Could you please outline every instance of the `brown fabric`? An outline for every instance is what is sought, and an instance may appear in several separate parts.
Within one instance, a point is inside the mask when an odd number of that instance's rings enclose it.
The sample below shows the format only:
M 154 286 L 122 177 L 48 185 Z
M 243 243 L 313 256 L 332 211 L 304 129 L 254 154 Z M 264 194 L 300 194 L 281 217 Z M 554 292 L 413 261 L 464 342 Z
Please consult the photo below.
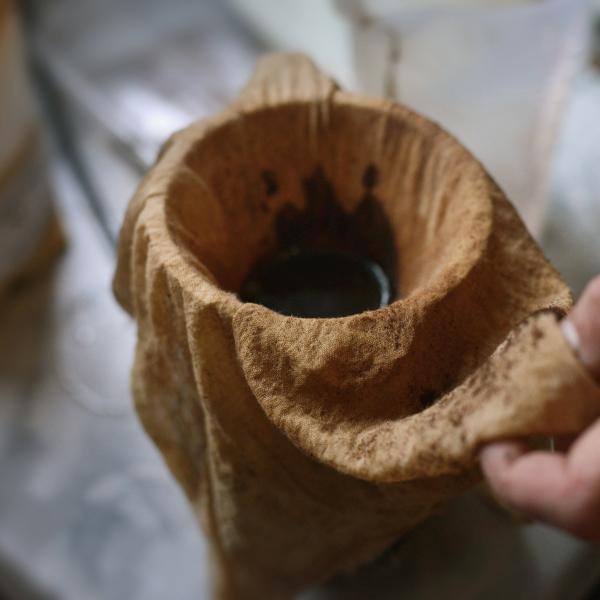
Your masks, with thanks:
M 0 190 L 9 185 L 12 179 L 19 176 L 19 174 L 25 170 L 27 163 L 31 161 L 41 143 L 40 134 L 36 126 L 32 124 L 22 138 L 10 157 L 4 163 L 0 165 Z
M 8 18 L 9 14 L 14 11 L 14 0 L 0 0 L 0 29 L 4 25 L 4 21 Z
M 0 219 L 6 219 L 9 224 L 14 220 L 23 241 L 21 254 L 14 256 L 10 254 L 0 257 L 0 261 L 15 261 L 7 276 L 0 278 L 0 302 L 6 299 L 16 287 L 44 272 L 55 260 L 65 246 L 66 242 L 62 226 L 53 203 L 52 193 L 45 169 L 39 166 L 40 156 L 43 146 L 40 132 L 33 124 L 12 155 L 0 168 Z M 15 182 L 21 194 L 20 196 L 5 190 L 15 188 Z M 44 178 L 44 182 L 40 185 L 39 178 Z M 22 182 L 26 183 L 29 187 L 23 188 Z M 34 174 L 37 179 L 31 181 Z M 8 206 L 4 203 L 9 203 L 15 206 Z M 33 216 L 32 211 L 38 212 Z M 45 183 L 47 189 L 42 188 Z
M 30 255 L 25 256 L 7 278 L 0 280 L 0 309 L 4 302 L 9 300 L 22 286 L 32 281 L 54 265 L 57 258 L 65 248 L 66 241 L 62 225 L 53 207 L 51 207 L 48 222 L 43 235 Z
M 482 442 L 508 436 L 578 432 L 600 414 L 600 392 L 579 365 L 561 335 L 556 319 L 570 308 L 570 293 L 525 229 L 511 205 L 476 160 L 445 131 L 407 109 L 386 101 L 362 98 L 341 91 L 301 56 L 266 57 L 236 104 L 214 118 L 194 124 L 171 138 L 130 205 L 121 234 L 114 293 L 138 323 L 138 343 L 133 376 L 134 397 L 140 418 L 186 492 L 212 544 L 218 598 L 281 598 L 374 558 L 447 499 L 470 487 L 479 477 L 475 451 Z M 381 263 L 395 283 L 399 298 L 386 308 L 339 319 L 304 319 L 282 316 L 256 304 L 242 304 L 235 295 L 255 262 L 288 246 L 355 248 Z
M 62 224 L 54 206 L 50 206 L 50 214 L 44 232 L 31 255 L 24 257 L 22 262 L 7 280 L 0 282 L 0 291 L 1 295 L 10 294 L 13 287 L 18 287 L 34 279 L 53 267 L 58 258 L 64 250 L 67 242 Z

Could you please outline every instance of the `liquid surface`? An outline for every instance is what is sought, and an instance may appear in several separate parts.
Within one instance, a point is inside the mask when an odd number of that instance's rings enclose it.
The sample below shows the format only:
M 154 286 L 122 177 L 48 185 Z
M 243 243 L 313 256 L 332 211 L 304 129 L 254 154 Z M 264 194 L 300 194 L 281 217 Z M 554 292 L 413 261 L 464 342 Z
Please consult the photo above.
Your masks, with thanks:
M 283 255 L 256 268 L 247 279 L 240 293 L 241 301 L 261 304 L 281 314 L 310 318 L 326 318 L 346 316 L 383 307 L 389 303 L 391 294 L 389 281 L 381 267 L 373 261 L 362 256 L 346 252 L 332 251 L 304 251 L 294 254 Z

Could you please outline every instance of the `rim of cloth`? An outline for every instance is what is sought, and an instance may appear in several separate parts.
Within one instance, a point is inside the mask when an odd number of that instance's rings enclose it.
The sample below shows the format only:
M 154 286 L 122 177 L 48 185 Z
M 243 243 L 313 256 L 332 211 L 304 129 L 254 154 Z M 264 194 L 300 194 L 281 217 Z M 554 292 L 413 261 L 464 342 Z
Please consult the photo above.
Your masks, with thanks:
M 172 136 L 162 149 L 157 162 L 150 173 L 147 186 L 160 189 L 147 196 L 138 218 L 143 219 L 153 242 L 160 244 L 163 264 L 169 265 L 171 275 L 176 277 L 184 289 L 195 295 L 210 289 L 229 310 L 234 311 L 249 303 L 244 302 L 233 292 L 220 285 L 217 278 L 185 247 L 171 226 L 167 214 L 172 196 L 169 189 L 174 179 L 178 177 L 177 167 L 181 167 L 205 137 L 237 120 L 250 117 L 256 112 L 275 111 L 279 108 L 292 105 L 301 110 L 308 110 L 315 100 L 291 100 L 268 106 L 241 111 L 235 108 L 227 109 L 215 116 L 195 123 Z M 404 106 L 384 100 L 367 97 L 338 90 L 332 96 L 330 101 L 333 106 L 357 108 L 378 113 L 385 111 L 390 119 L 407 122 L 424 136 L 438 139 L 440 143 L 446 143 L 475 169 L 469 174 L 478 176 L 481 187 L 479 197 L 481 216 L 491 216 L 495 199 L 505 196 L 478 160 L 450 134 L 435 123 Z M 370 313 L 379 318 L 395 317 L 396 311 L 407 304 L 425 306 L 442 292 L 448 293 L 463 280 L 477 263 L 491 233 L 493 221 L 490 217 L 487 226 L 476 228 L 477 237 L 471 239 L 471 245 L 455 255 L 455 260 L 449 262 L 432 277 L 405 296 L 400 296 L 385 306 L 360 313 L 337 317 L 319 317 L 320 321 L 339 321 L 355 319 L 365 313 Z M 307 320 L 311 318 L 296 316 L 288 318 Z M 273 313 L 279 314 L 266 307 L 260 307 Z

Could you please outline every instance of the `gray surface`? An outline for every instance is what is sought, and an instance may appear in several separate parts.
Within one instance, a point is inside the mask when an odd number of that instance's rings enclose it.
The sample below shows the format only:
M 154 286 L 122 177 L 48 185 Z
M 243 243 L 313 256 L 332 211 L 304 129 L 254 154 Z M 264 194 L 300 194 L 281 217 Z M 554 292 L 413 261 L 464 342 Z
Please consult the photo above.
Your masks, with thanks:
M 133 161 L 143 166 L 151 165 L 159 147 L 172 131 L 185 125 L 191 120 L 217 111 L 233 98 L 245 80 L 262 47 L 238 25 L 219 0 L 171 0 L 168 11 L 163 0 L 104 0 L 100 2 L 73 0 L 55 0 L 51 3 L 38 0 L 33 40 L 35 53 L 70 99 L 86 111 L 106 133 L 124 145 Z
M 578 297 L 589 278 L 600 273 L 600 69 L 590 69 L 581 74 L 575 82 L 556 149 L 552 179 L 550 208 L 542 244 L 548 256 Z
M 107 229 L 114 237 L 120 224 L 124 207 L 140 174 L 152 164 L 160 146 L 172 132 L 192 121 L 220 110 L 234 97 L 245 82 L 262 48 L 230 15 L 221 0 L 170 0 L 168 10 L 162 0 L 52 0 L 29 0 L 35 16 L 29 33 L 33 56 L 47 84 L 43 86 L 47 99 L 54 97 L 55 110 L 51 116 L 83 165 L 86 182 L 93 188 Z

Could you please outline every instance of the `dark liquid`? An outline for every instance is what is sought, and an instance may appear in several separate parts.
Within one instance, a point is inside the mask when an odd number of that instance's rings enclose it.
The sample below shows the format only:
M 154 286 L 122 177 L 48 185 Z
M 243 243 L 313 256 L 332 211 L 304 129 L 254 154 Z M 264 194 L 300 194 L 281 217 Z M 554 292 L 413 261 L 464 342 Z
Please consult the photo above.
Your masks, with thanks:
M 266 264 L 260 266 L 252 272 L 242 288 L 240 298 L 245 302 L 251 302 L 263 305 L 281 314 L 302 317 L 328 318 L 345 316 L 379 308 L 388 304 L 390 300 L 390 284 L 381 267 L 374 262 L 361 256 L 345 252 L 325 251 L 304 251 L 296 254 L 283 255 Z

